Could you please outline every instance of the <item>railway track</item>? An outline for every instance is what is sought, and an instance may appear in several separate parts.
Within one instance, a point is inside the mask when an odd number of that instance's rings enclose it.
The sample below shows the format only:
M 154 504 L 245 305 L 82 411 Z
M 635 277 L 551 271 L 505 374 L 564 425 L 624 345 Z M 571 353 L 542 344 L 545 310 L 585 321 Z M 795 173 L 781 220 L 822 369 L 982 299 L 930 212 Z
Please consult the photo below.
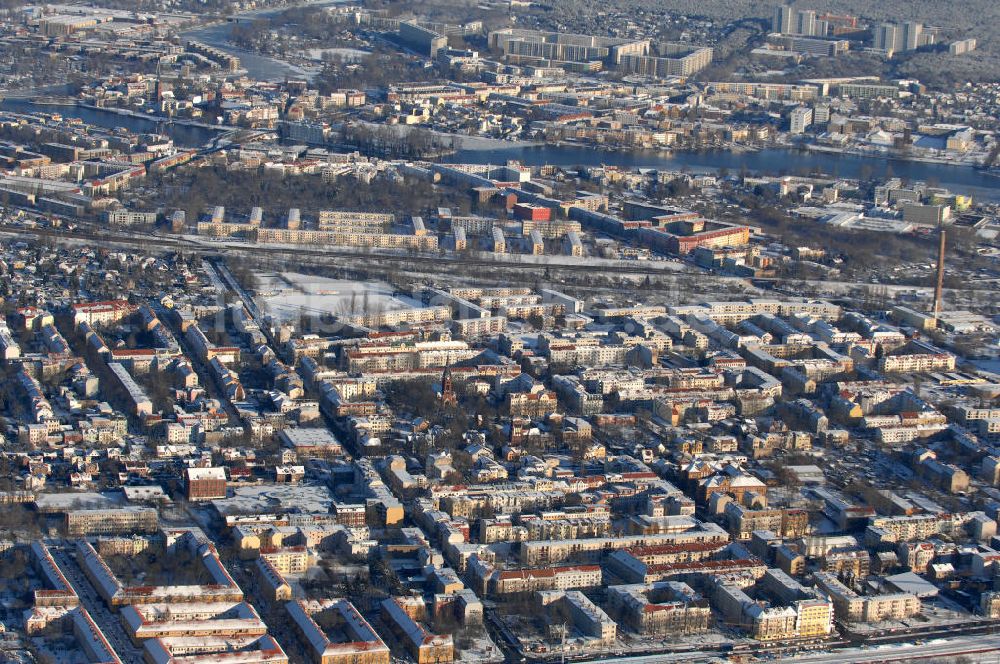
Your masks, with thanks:
M 292 259 L 300 259 L 304 257 L 349 260 L 395 265 L 402 269 L 412 268 L 414 264 L 449 267 L 522 270 L 536 272 L 542 271 L 591 274 L 611 274 L 637 276 L 709 278 L 750 284 L 747 279 L 676 270 L 664 267 L 645 266 L 640 263 L 626 266 L 554 263 L 543 264 L 526 262 L 493 260 L 472 257 L 459 259 L 424 253 L 401 255 L 373 252 L 366 253 L 328 248 L 259 244 L 216 243 L 159 235 L 118 234 L 77 229 L 71 233 L 47 228 L 0 228 L 0 236 L 33 237 L 65 242 L 93 242 L 105 245 L 122 245 L 153 252 L 183 251 L 212 257 L 219 256 L 227 257 L 235 254 Z
M 70 232 L 48 228 L 15 228 L 0 226 L 0 237 L 36 238 L 62 242 L 92 242 L 107 246 L 123 246 L 150 252 L 183 251 L 211 258 L 244 256 L 284 262 L 288 265 L 340 261 L 340 267 L 351 268 L 378 266 L 384 269 L 424 274 L 446 274 L 453 269 L 471 271 L 475 276 L 497 279 L 504 273 L 520 273 L 535 276 L 546 272 L 553 278 L 559 275 L 611 276 L 658 279 L 654 291 L 678 285 L 692 292 L 727 293 L 734 297 L 763 293 L 766 289 L 779 288 L 787 280 L 779 277 L 745 277 L 715 274 L 684 265 L 682 269 L 674 269 L 664 264 L 636 262 L 628 265 L 573 263 L 536 263 L 513 260 L 497 260 L 480 257 L 447 257 L 434 253 L 395 254 L 371 251 L 367 252 L 350 251 L 329 246 L 281 245 L 221 242 L 157 234 L 151 235 L 108 232 L 104 227 L 99 230 L 80 228 Z M 823 293 L 820 297 L 837 297 L 857 288 L 871 285 L 861 282 L 806 280 L 806 284 Z M 890 285 L 889 290 L 924 291 L 930 293 L 930 287 L 906 285 Z M 956 293 L 955 289 L 944 289 L 953 298 Z M 965 288 L 963 292 L 981 292 Z M 993 293 L 988 289 L 979 289 L 984 293 Z

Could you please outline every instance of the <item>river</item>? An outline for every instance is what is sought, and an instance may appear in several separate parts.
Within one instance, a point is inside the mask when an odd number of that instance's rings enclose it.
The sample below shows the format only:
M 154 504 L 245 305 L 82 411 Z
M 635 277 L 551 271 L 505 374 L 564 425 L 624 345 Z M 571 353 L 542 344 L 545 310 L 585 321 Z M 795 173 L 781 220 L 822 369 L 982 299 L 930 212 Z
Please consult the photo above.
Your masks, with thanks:
M 119 114 L 112 111 L 68 105 L 34 104 L 25 99 L 8 98 L 0 102 L 0 109 L 17 113 L 45 113 L 58 114 L 70 118 L 78 118 L 91 125 L 110 129 L 121 127 L 136 133 L 164 133 L 171 137 L 177 146 L 185 148 L 200 147 L 218 135 L 218 131 L 201 127 L 161 123 L 144 118 Z
M 247 73 L 249 77 L 263 81 L 283 81 L 289 78 L 294 79 L 311 78 L 310 74 L 298 66 L 238 48 L 229 43 L 228 39 L 234 24 L 228 22 L 181 33 L 184 39 L 198 41 L 220 49 L 239 58 L 241 66 Z
M 550 164 L 563 167 L 608 165 L 667 170 L 689 170 L 695 172 L 715 172 L 724 167 L 734 174 L 743 169 L 753 173 L 774 175 L 820 173 L 849 178 L 865 175 L 885 177 L 891 174 L 912 180 L 929 181 L 958 193 L 972 195 L 976 200 L 1000 202 L 1000 179 L 970 167 L 887 159 L 848 154 L 844 155 L 776 149 L 747 152 L 713 151 L 668 153 L 650 150 L 619 151 L 580 146 L 563 145 L 461 150 L 443 159 L 447 163 L 503 164 L 508 160 L 517 160 L 526 165 Z M 22 113 L 39 112 L 56 113 L 80 119 L 87 123 L 107 128 L 122 127 L 134 132 L 145 133 L 161 131 L 171 137 L 179 147 L 200 147 L 218 135 L 214 130 L 175 124 L 162 124 L 148 119 L 121 115 L 111 111 L 73 106 L 34 104 L 22 99 L 6 99 L 0 105 L 0 109 Z
M 837 154 L 770 149 L 753 152 L 735 152 L 718 150 L 689 153 L 665 153 L 657 151 L 616 151 L 583 146 L 540 146 L 503 148 L 484 150 L 461 150 L 442 161 L 453 163 L 503 163 L 510 159 L 529 165 L 550 164 L 563 167 L 608 165 L 669 170 L 716 171 L 724 167 L 734 174 L 744 169 L 753 173 L 774 175 L 820 173 L 847 178 L 896 176 L 916 181 L 930 181 L 959 193 L 971 195 L 979 200 L 1000 202 L 1000 179 L 969 167 L 847 154 Z M 246 52 L 235 47 L 227 41 L 233 24 L 224 23 L 183 34 L 186 38 L 199 40 L 238 56 L 250 76 L 263 80 L 283 80 L 286 76 L 301 77 L 301 69 L 275 59 Z M 276 15 L 282 9 L 268 9 L 240 14 L 241 19 Z M 336 4 L 345 0 L 313 0 L 316 5 Z
M 501 164 L 515 159 L 526 165 L 552 164 L 566 167 L 604 165 L 669 170 L 689 170 L 695 172 L 716 172 L 723 167 L 734 174 L 744 169 L 752 173 L 778 175 L 799 175 L 818 173 L 847 178 L 895 176 L 915 181 L 930 181 L 959 193 L 970 194 L 981 200 L 1000 201 L 1000 179 L 970 167 L 846 154 L 836 154 L 780 149 L 768 149 L 752 152 L 735 152 L 723 150 L 669 153 L 653 150 L 618 151 L 585 146 L 562 145 L 501 148 L 484 150 L 462 150 L 442 160 L 451 163 Z
M 263 81 L 283 81 L 287 78 L 312 79 L 312 74 L 293 64 L 235 47 L 229 40 L 233 28 L 235 23 L 227 21 L 206 27 L 182 32 L 181 37 L 185 40 L 195 40 L 209 45 L 236 56 L 240 59 L 241 65 L 249 77 Z M 256 10 L 240 13 L 232 18 L 243 21 L 269 18 L 286 11 L 289 7 Z M 342 3 L 349 0 L 315 0 L 298 6 L 310 5 L 318 7 Z

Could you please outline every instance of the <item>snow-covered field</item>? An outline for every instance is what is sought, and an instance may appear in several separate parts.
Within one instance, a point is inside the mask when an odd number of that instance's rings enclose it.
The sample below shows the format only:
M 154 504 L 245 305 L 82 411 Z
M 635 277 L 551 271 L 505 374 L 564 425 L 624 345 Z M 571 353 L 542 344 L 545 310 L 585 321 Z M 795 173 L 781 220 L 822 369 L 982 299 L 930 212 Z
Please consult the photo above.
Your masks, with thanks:
M 326 56 L 339 57 L 346 61 L 360 61 L 371 53 L 365 50 L 350 48 L 326 48 L 328 49 L 315 48 L 311 49 L 306 49 L 304 53 L 307 58 L 318 62 L 323 61 Z
M 387 311 L 422 306 L 419 302 L 403 294 L 395 293 L 391 285 L 379 281 L 362 282 L 334 279 L 297 273 L 285 272 L 281 273 L 257 273 L 257 301 L 261 302 L 264 310 L 276 318 L 285 321 L 294 321 L 302 317 L 340 316 L 372 311 Z

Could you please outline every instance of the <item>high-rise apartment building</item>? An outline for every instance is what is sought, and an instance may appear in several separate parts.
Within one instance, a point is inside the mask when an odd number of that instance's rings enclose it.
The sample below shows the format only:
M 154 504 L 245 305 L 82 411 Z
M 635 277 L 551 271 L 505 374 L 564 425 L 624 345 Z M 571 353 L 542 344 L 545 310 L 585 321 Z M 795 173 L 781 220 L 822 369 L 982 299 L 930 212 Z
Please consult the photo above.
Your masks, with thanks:
M 825 36 L 828 25 L 826 21 L 818 21 L 815 10 L 798 10 L 788 5 L 775 7 L 772 22 L 772 32 L 788 35 L 817 36 Z
M 792 111 L 790 117 L 790 133 L 797 134 L 803 133 L 812 123 L 813 119 L 813 108 L 801 106 Z
M 873 45 L 875 49 L 884 51 L 890 56 L 896 52 L 911 51 L 935 43 L 936 35 L 932 32 L 926 31 L 921 23 L 910 21 L 902 24 L 888 23 L 882 24 L 875 28 Z

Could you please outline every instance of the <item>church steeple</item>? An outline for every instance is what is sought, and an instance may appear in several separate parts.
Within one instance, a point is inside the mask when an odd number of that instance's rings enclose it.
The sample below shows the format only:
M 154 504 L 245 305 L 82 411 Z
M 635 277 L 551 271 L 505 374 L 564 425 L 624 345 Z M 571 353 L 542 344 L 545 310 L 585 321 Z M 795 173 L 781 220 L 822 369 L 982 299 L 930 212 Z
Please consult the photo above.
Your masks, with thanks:
M 443 404 L 452 405 L 457 405 L 457 397 L 454 391 L 450 363 L 445 365 L 442 375 L 441 382 L 441 386 L 440 399 Z

